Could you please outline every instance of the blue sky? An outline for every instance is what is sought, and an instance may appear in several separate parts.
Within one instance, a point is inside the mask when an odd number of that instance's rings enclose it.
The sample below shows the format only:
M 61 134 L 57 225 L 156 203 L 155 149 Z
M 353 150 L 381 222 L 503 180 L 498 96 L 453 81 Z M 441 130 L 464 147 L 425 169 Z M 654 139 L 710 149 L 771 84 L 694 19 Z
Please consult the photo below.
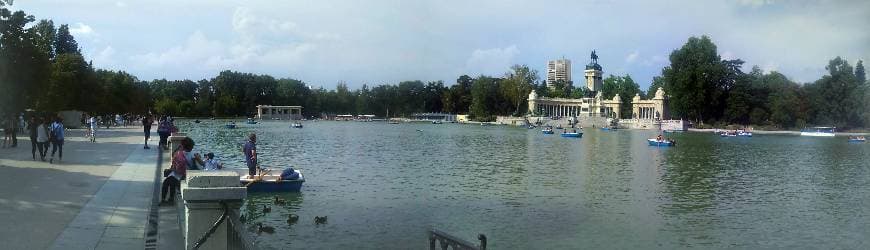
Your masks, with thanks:
M 97 67 L 127 71 L 145 80 L 158 78 L 195 80 L 212 77 L 226 69 L 300 79 L 314 86 L 333 88 L 337 82 L 346 82 L 351 88 L 410 80 L 442 80 L 450 86 L 460 74 L 501 76 L 512 64 L 525 64 L 537 70 L 543 79 L 547 60 L 564 57 L 572 60 L 574 75 L 580 76 L 592 49 L 597 50 L 605 74 L 630 75 L 645 89 L 668 63 L 668 55 L 692 36 L 709 35 L 724 58 L 740 58 L 747 62 L 744 71 L 756 64 L 766 71 L 776 70 L 799 82 L 813 81 L 824 75 L 826 62 L 839 54 L 852 62 L 870 59 L 870 1 L 795 0 L 665 1 L 452 1 L 273 1 L 157 0 L 143 1 L 121 0 L 16 0 L 13 6 L 35 16 L 69 24 L 84 53 Z

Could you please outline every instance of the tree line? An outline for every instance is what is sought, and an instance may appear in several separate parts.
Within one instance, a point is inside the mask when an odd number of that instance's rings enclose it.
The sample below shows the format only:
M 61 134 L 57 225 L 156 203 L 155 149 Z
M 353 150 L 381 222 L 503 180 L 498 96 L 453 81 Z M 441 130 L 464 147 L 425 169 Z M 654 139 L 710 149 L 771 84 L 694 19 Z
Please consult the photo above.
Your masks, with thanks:
M 302 105 L 305 117 L 319 117 L 325 114 L 371 114 L 381 117 L 407 117 L 415 113 L 438 112 L 469 114 L 471 118 L 482 121 L 492 121 L 497 116 L 526 116 L 528 95 L 533 89 L 540 96 L 567 98 L 591 97 L 596 94 L 581 86 L 575 87 L 572 82 L 555 81 L 552 88 L 539 78 L 537 71 L 525 65 L 515 65 L 501 76 L 461 76 L 450 86 L 441 81 L 403 81 L 395 84 L 365 85 L 352 91 L 345 83 L 339 83 L 334 89 L 314 88 L 300 80 L 226 70 L 211 79 L 191 80 L 141 80 L 126 72 L 96 69 L 82 55 L 66 24 L 56 27 L 51 20 L 37 20 L 21 11 L 10 12 L 0 0 L 0 94 L 0 114 L 13 114 L 28 109 L 49 112 L 64 110 L 78 110 L 99 114 L 161 114 L 205 117 L 254 116 L 256 105 Z M 630 75 L 606 77 L 600 94 L 608 100 L 618 93 L 622 101 L 622 118 L 631 118 L 631 100 L 636 94 L 646 99 L 661 86 L 668 95 L 672 118 L 689 120 L 701 125 L 741 124 L 782 128 L 798 128 L 810 125 L 832 125 L 840 127 L 865 127 L 870 124 L 870 90 L 861 60 L 854 67 L 838 56 L 827 65 L 828 74 L 813 82 L 800 84 L 775 71 L 765 73 L 755 66 L 747 73 L 742 70 L 743 60 L 723 60 L 709 37 L 690 37 L 686 44 L 670 53 L 670 63 L 644 92 Z
M 693 121 L 697 124 L 716 125 L 732 124 L 766 126 L 777 128 L 800 128 L 808 126 L 834 126 L 842 128 L 852 128 L 867 127 L 870 123 L 870 85 L 867 81 L 863 62 L 859 60 L 854 69 L 846 59 L 837 57 L 829 61 L 826 67 L 827 75 L 813 82 L 801 84 L 795 82 L 779 72 L 773 71 L 765 73 L 757 66 L 752 67 L 748 73 L 742 70 L 743 61 L 739 59 L 725 60 L 718 54 L 716 45 L 706 36 L 689 38 L 685 45 L 670 54 L 670 65 L 664 68 L 660 77 L 655 77 L 650 90 L 662 86 L 670 98 L 670 109 L 672 116 Z

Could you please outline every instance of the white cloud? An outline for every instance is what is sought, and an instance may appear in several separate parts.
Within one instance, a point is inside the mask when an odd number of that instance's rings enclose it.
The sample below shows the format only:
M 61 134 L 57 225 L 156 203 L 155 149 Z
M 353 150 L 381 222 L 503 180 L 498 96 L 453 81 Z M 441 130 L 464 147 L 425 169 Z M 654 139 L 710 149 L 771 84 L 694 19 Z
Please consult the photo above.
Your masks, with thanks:
M 639 52 L 637 51 L 635 51 L 626 56 L 628 57 L 626 57 L 625 61 L 628 63 L 632 63 L 636 61 L 639 57 Z
M 493 76 L 497 76 L 505 72 L 509 69 L 515 58 L 519 53 L 519 51 L 516 45 L 512 45 L 504 48 L 478 49 L 472 52 L 470 57 L 466 62 L 466 67 L 471 74 L 481 74 Z
M 70 28 L 69 30 L 72 35 L 77 36 L 87 36 L 91 35 L 95 33 L 93 29 L 90 26 L 80 22 L 79 22 L 75 24 L 77 25 L 75 26 Z
M 253 13 L 247 8 L 237 8 L 232 17 L 232 33 L 228 42 L 208 37 L 203 31 L 196 31 L 188 37 L 185 43 L 157 53 L 153 52 L 132 56 L 131 60 L 141 63 L 148 67 L 173 70 L 179 67 L 193 67 L 197 70 L 214 72 L 226 69 L 261 72 L 287 72 L 288 69 L 301 64 L 306 55 L 315 50 L 318 46 L 316 42 L 330 41 L 338 38 L 338 34 L 324 33 L 308 33 L 299 28 L 297 24 L 287 20 L 273 19 Z
M 774 4 L 775 0 L 737 0 L 737 3 L 741 5 L 753 7 L 757 8 L 766 5 Z
M 114 47 L 110 46 L 106 46 L 103 50 L 99 51 L 96 55 L 93 56 L 95 62 L 99 65 L 106 65 L 114 63 L 113 57 L 115 53 Z

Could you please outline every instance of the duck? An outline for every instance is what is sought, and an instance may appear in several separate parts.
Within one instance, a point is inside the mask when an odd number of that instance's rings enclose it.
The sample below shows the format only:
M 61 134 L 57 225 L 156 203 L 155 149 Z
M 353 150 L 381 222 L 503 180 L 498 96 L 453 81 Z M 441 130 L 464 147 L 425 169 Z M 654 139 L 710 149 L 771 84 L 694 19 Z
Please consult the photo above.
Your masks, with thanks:
M 263 205 L 262 212 L 265 213 L 270 213 L 271 211 L 271 207 L 269 206 Z
M 327 221 L 327 216 L 319 217 L 321 216 L 315 216 L 314 222 L 316 223 L 314 224 L 325 224 Z
M 284 199 L 280 199 L 279 196 L 275 196 L 274 199 L 274 204 L 279 205 L 284 205 L 286 204 L 286 200 Z
M 269 226 L 265 226 L 261 223 L 257 223 L 258 229 L 258 233 L 262 233 L 263 232 L 271 234 L 274 233 L 274 227 Z
M 288 216 L 287 223 L 290 225 L 292 225 L 298 222 L 299 218 L 299 216 L 298 215 L 290 214 Z

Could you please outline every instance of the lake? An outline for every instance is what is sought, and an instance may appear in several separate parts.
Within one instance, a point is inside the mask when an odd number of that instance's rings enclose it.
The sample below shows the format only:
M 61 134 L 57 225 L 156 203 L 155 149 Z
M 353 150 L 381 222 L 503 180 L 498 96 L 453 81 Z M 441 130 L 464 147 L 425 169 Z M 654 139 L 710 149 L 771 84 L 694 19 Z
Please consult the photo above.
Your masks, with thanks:
M 478 233 L 487 235 L 489 249 L 573 249 L 778 248 L 869 249 L 870 245 L 870 145 L 850 143 L 844 137 L 828 138 L 770 135 L 724 138 L 708 133 L 669 133 L 679 144 L 673 148 L 649 147 L 645 139 L 656 136 L 657 130 L 604 131 L 588 128 L 582 138 L 563 138 L 517 127 L 452 124 L 307 121 L 302 129 L 292 129 L 289 122 L 269 121 L 254 125 L 238 122 L 238 129 L 225 129 L 221 120 L 197 124 L 179 120 L 179 127 L 196 141 L 195 152 L 214 152 L 226 165 L 244 169 L 241 146 L 249 132 L 257 132 L 261 165 L 278 168 L 292 165 L 303 172 L 307 179 L 300 193 L 280 195 L 289 202 L 284 206 L 272 205 L 274 194 L 251 194 L 242 209 L 250 224 L 260 222 L 275 227 L 274 234 L 258 234 L 250 227 L 259 245 L 265 248 L 348 249 L 428 249 L 427 229 L 433 227 L 475 243 Z M 299 215 L 299 222 L 289 226 L 285 221 L 289 213 Z M 328 216 L 328 224 L 314 225 L 314 216 Z M 272 213 L 260 213 L 259 206 L 271 205 Z

